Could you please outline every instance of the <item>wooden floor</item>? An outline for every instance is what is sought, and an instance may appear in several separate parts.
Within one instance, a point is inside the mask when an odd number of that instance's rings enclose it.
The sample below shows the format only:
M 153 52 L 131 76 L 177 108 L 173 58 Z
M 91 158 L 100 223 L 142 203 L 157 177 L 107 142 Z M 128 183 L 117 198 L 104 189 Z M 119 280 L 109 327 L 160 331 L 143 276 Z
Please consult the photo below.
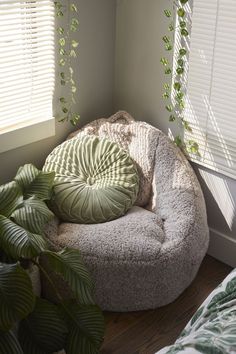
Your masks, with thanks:
M 209 256 L 207 256 L 204 260 L 199 272 L 196 278 L 190 287 L 173 303 L 167 306 L 151 311 L 146 311 L 131 313 L 105 313 L 106 323 L 106 330 L 105 341 L 100 354 L 153 354 L 164 346 L 169 345 L 173 343 L 194 313 L 199 306 L 208 295 L 225 277 L 231 270 L 231 268 Z

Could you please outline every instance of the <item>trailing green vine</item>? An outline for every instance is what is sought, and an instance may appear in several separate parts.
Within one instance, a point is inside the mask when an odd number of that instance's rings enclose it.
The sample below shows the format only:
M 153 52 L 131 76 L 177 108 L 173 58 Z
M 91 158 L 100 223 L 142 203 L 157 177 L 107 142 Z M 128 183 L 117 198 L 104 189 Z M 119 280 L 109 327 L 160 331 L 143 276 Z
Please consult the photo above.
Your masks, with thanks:
M 78 95 L 77 91 L 78 91 L 76 80 L 74 76 L 74 62 L 77 57 L 78 48 L 79 44 L 76 39 L 76 33 L 78 32 L 79 26 L 78 10 L 76 4 L 66 0 L 54 1 L 56 15 L 58 22 L 57 32 L 58 36 L 59 64 L 60 69 L 59 76 L 60 83 L 64 92 L 66 92 L 65 96 L 60 96 L 59 101 L 60 109 L 61 113 L 59 117 L 60 122 L 70 121 L 71 124 L 75 126 L 78 122 L 81 116 L 75 111 L 76 99 Z M 63 20 L 67 9 L 69 12 L 69 21 L 70 22 Z
M 164 10 L 165 17 L 168 19 L 168 34 L 164 35 L 162 39 L 167 53 L 173 53 L 172 57 L 174 61 L 173 68 L 170 66 L 170 62 L 166 56 L 162 57 L 160 61 L 164 68 L 164 72 L 168 79 L 164 84 L 164 92 L 162 97 L 166 101 L 165 106 L 166 109 L 169 113 L 169 121 L 177 123 L 184 130 L 191 134 L 193 133 L 192 129 L 188 121 L 184 118 L 185 100 L 186 93 L 185 90 L 185 74 L 189 52 L 186 41 L 189 37 L 189 25 L 187 21 L 187 14 L 185 7 L 189 0 L 177 0 L 175 1 L 171 0 L 173 4 L 172 8 Z M 199 151 L 199 147 L 195 139 L 183 140 L 179 134 L 174 139 L 175 144 L 187 152 L 196 155 L 200 155 Z M 177 56 L 174 55 L 174 49 L 176 52 L 175 43 L 175 39 L 177 35 L 180 39 L 180 48 L 177 49 Z

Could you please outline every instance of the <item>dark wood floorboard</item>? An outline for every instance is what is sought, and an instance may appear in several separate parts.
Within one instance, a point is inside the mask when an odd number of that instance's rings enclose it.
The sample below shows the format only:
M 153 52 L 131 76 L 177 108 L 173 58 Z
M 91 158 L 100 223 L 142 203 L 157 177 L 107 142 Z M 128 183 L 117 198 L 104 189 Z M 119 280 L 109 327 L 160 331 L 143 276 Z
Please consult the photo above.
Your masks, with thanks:
M 196 310 L 213 289 L 222 281 L 231 270 L 231 268 L 207 255 L 204 260 L 197 276 L 191 286 L 173 303 L 164 307 L 155 310 L 127 313 L 105 313 L 106 325 L 106 332 L 104 344 L 100 354 L 153 354 L 164 346 L 172 344 L 176 339 Z

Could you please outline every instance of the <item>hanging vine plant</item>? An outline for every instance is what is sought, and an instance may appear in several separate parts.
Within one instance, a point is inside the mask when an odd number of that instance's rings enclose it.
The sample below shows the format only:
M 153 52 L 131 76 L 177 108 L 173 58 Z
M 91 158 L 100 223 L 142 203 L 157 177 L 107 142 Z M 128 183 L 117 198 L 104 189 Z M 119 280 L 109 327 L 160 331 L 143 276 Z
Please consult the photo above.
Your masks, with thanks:
M 170 66 L 170 62 L 166 56 L 162 57 L 160 61 L 164 68 L 164 72 L 167 77 L 168 78 L 164 84 L 164 92 L 162 97 L 165 101 L 165 107 L 169 114 L 169 121 L 177 123 L 178 126 L 191 134 L 193 133 L 192 128 L 188 121 L 184 118 L 185 100 L 186 96 L 185 81 L 187 62 L 189 55 L 189 50 L 187 44 L 187 40 L 189 37 L 189 24 L 187 20 L 187 14 L 185 7 L 189 0 L 178 0 L 173 2 L 172 9 L 165 9 L 164 14 L 168 21 L 168 34 L 164 35 L 162 39 L 164 43 L 165 51 L 170 54 L 174 61 L 173 68 Z M 184 150 L 185 152 L 200 156 L 198 143 L 194 139 L 184 140 L 178 134 L 174 139 L 175 144 Z M 179 48 L 176 48 L 175 43 L 175 38 L 180 38 L 180 44 Z
M 79 44 L 76 39 L 76 33 L 78 32 L 79 26 L 78 10 L 76 4 L 66 0 L 54 2 L 56 14 L 58 21 L 57 33 L 58 37 L 59 63 L 60 70 L 59 73 L 59 78 L 63 91 L 67 93 L 60 97 L 59 100 L 60 109 L 61 113 L 58 120 L 61 122 L 69 121 L 74 127 L 78 122 L 81 116 L 75 110 L 75 106 L 77 102 L 78 92 L 77 84 L 74 73 L 74 62 L 77 57 L 78 48 Z M 67 11 L 69 11 L 69 23 L 63 20 Z

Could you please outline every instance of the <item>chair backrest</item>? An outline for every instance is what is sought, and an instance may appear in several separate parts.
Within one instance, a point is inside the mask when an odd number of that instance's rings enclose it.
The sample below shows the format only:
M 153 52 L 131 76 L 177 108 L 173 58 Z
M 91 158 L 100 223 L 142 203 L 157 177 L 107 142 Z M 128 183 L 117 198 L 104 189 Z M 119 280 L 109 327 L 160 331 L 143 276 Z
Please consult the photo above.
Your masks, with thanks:
M 128 151 L 131 157 L 136 164 L 139 175 L 140 183 L 139 193 L 135 204 L 139 206 L 145 206 L 149 203 L 151 195 L 155 158 L 155 154 L 158 142 L 158 130 L 150 125 L 144 122 L 135 121 L 127 112 L 121 111 L 108 118 L 100 118 L 88 124 L 74 133 L 70 134 L 68 138 L 73 138 L 80 137 L 84 135 L 95 135 L 107 138 L 112 141 L 116 142 L 119 146 Z

